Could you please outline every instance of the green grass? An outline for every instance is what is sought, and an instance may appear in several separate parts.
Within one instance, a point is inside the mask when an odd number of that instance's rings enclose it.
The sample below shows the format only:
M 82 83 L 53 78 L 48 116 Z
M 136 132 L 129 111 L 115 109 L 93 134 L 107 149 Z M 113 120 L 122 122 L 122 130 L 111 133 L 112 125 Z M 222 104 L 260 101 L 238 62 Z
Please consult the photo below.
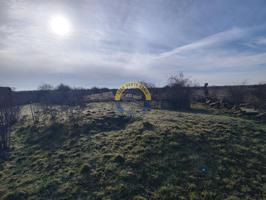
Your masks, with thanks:
M 56 122 L 48 121 L 49 117 L 43 117 L 38 123 L 33 124 L 27 119 L 18 123 L 13 129 L 12 141 L 13 145 L 11 156 L 7 161 L 1 161 L 0 168 L 0 198 L 7 199 L 122 199 L 142 200 L 147 199 L 196 199 L 266 199 L 266 193 L 266 149 L 265 145 L 266 137 L 266 129 L 264 124 L 258 124 L 253 121 L 219 115 L 202 114 L 157 110 L 150 111 L 142 118 L 132 119 L 112 112 L 112 106 L 108 104 L 97 103 L 89 107 L 81 109 L 75 108 L 71 118 L 61 113 Z

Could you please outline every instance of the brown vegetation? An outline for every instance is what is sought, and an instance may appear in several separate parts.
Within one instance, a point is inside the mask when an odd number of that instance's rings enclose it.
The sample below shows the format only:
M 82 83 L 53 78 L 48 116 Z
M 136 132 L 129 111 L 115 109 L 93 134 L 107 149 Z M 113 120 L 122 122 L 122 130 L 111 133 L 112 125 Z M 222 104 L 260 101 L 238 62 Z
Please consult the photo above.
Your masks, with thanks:
M 18 117 L 18 113 L 19 109 L 18 107 L 13 106 L 12 99 L 12 93 L 10 88 L 6 87 L 1 87 L 0 90 L 0 156 L 2 157 L 8 149 L 10 146 L 10 128 L 16 121 Z

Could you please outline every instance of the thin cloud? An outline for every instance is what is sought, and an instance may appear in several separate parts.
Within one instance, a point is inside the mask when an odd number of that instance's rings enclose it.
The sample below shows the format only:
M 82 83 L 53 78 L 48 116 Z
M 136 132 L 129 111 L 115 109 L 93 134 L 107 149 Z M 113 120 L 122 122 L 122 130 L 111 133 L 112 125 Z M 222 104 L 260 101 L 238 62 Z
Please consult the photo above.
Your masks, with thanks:
M 231 8 L 233 3 L 228 1 L 222 2 L 223 6 L 214 2 L 208 2 L 208 7 L 203 3 L 194 3 L 187 1 L 171 1 L 167 2 L 159 0 L 152 3 L 148 1 L 139 2 L 133 1 L 119 1 L 115 2 L 98 0 L 84 1 L 80 4 L 69 1 L 36 1 L 22 0 L 16 1 L 0 2 L 0 83 L 20 88 L 35 88 L 42 82 L 49 82 L 56 83 L 63 82 L 75 85 L 88 87 L 96 85 L 115 87 L 119 86 L 121 82 L 136 80 L 146 80 L 162 86 L 170 75 L 182 71 L 187 75 L 199 80 L 204 72 L 204 82 L 209 80 L 215 85 L 215 76 L 228 74 L 231 81 L 245 79 L 250 72 L 261 82 L 265 73 L 266 61 L 266 54 L 265 41 L 266 29 L 262 21 L 266 16 L 265 12 L 266 4 L 257 2 L 252 4 L 247 1 L 239 1 L 234 12 L 229 15 L 226 10 Z M 68 37 L 60 38 L 49 31 L 49 19 L 54 15 L 59 13 L 67 17 L 73 29 Z M 257 12 L 248 15 L 249 7 Z M 250 83 L 256 83 L 256 79 L 252 79 Z M 222 79 L 216 82 L 222 84 Z
M 243 36 L 244 32 L 242 29 L 238 28 L 234 28 L 232 29 L 217 33 L 199 40 L 195 42 L 179 47 L 171 51 L 160 54 L 160 57 L 163 58 L 170 56 L 174 56 L 174 55 L 183 53 L 189 51 L 212 47 L 216 46 L 220 44 L 224 44 L 225 42 L 229 42 L 239 38 L 242 36 Z

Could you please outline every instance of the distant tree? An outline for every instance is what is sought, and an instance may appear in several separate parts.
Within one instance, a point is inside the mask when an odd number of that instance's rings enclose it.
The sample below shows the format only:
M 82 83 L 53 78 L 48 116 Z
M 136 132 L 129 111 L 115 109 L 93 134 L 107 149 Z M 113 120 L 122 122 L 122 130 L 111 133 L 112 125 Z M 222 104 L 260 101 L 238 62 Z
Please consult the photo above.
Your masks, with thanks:
M 191 98 L 191 92 L 190 87 L 192 84 L 192 83 L 189 78 L 185 78 L 184 74 L 181 72 L 176 75 L 172 76 L 168 79 L 168 85 L 164 88 L 164 92 L 165 91 L 163 96 L 167 96 L 167 102 L 175 109 L 181 109 L 183 110 L 188 109 L 190 108 Z
M 168 84 L 167 86 L 172 88 L 185 87 L 189 87 L 192 85 L 192 81 L 188 78 L 185 78 L 184 74 L 182 73 L 184 72 L 181 72 L 176 75 L 172 76 L 168 79 Z
M 99 93 L 100 89 L 97 87 L 92 87 L 90 90 L 91 94 Z
M 51 103 L 51 91 L 54 89 L 52 85 L 44 83 L 45 84 L 41 84 L 38 88 L 38 100 L 40 103 L 43 109 L 47 109 L 49 104 Z
M 43 84 L 39 86 L 38 89 L 39 90 L 45 91 L 49 90 L 53 90 L 54 89 L 52 85 L 48 84 Z
M 239 84 L 242 85 L 248 85 L 248 80 L 244 79 L 246 80 L 244 80 Z
M 107 92 L 111 89 L 105 87 L 100 89 L 102 93 L 103 92 Z
M 155 84 L 149 82 L 143 81 L 139 81 L 139 83 L 140 83 L 147 87 L 148 88 L 155 88 Z
M 59 84 L 56 88 L 54 93 L 53 96 L 53 101 L 55 104 L 64 105 L 62 104 L 67 104 L 69 103 L 71 88 L 68 86 L 63 84 Z
M 62 84 L 59 84 L 56 88 L 56 90 L 61 91 L 67 91 L 71 90 L 71 87 L 67 85 L 65 85 L 61 83 Z

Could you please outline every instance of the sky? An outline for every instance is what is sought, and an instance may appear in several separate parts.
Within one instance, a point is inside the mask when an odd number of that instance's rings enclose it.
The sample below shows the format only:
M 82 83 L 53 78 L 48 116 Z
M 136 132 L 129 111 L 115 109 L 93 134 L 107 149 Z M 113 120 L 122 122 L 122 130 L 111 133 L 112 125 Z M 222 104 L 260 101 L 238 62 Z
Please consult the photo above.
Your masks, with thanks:
M 266 82 L 266 0 L 120 0 L 34 0 L 1 0 L 0 5 L 0 86 L 8 86 L 13 87 L 17 90 L 35 90 L 42 84 L 47 83 L 54 85 L 64 83 L 73 87 L 89 88 L 93 86 L 115 88 L 126 82 L 133 81 L 144 81 L 153 83 L 159 86 L 164 86 L 170 76 L 183 72 L 189 78 L 201 85 L 207 82 L 211 85 L 230 85 L 243 83 L 254 84 Z

